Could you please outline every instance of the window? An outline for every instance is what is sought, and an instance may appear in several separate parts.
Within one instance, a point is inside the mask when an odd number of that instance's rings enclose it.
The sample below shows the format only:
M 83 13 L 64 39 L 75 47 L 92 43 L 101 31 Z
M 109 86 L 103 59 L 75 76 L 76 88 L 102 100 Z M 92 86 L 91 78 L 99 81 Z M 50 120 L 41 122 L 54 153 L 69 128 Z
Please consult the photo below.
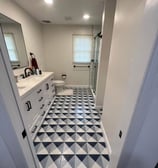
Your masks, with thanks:
M 11 63 L 12 62 L 18 62 L 19 60 L 18 61 L 18 56 L 16 47 L 14 39 L 13 34 L 9 33 L 5 34 L 4 35 L 4 36 L 7 48 Z
M 73 62 L 76 63 L 90 63 L 91 59 L 92 49 L 92 36 L 86 36 L 74 35 L 73 38 Z

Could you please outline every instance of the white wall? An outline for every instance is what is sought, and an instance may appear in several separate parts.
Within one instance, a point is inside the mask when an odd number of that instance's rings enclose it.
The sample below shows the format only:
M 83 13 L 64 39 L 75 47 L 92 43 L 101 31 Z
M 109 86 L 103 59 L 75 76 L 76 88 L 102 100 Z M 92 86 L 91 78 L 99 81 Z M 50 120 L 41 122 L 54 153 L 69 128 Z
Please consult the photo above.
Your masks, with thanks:
M 106 79 L 107 78 L 107 74 L 109 59 L 111 44 L 113 28 L 114 18 L 116 2 L 116 0 L 110 0 L 112 1 L 107 1 L 105 2 L 104 15 L 102 26 L 102 32 L 103 36 L 101 42 L 100 56 L 99 60 L 98 75 L 97 81 L 96 96 L 96 106 L 101 107 L 103 106 L 104 95 Z
M 158 104 L 157 102 L 158 98 L 158 89 L 157 85 L 158 81 L 158 56 L 157 58 L 158 52 L 158 40 L 157 38 L 156 46 L 154 50 L 153 55 L 149 64 L 146 77 L 145 78 L 143 85 L 133 117 L 130 126 L 123 150 L 121 154 L 121 159 L 120 157 L 118 168 L 126 167 L 127 168 L 147 168 L 151 167 L 154 168 L 156 164 L 158 161 L 157 154 L 158 156 L 158 135 L 156 132 L 157 125 L 158 119 L 158 112 L 157 114 Z
M 157 86 L 158 80 L 158 42 L 158 20 L 157 22 L 158 14 L 158 2 L 154 1 L 147 1 L 144 14 L 142 27 L 145 29 L 143 35 L 149 39 L 150 42 L 152 38 L 154 43 L 154 40 L 156 44 L 152 46 L 153 48 L 152 56 L 148 66 L 147 72 L 143 84 L 142 88 L 135 110 L 129 130 L 125 143 L 119 164 L 120 168 L 124 167 L 129 168 L 137 167 L 141 168 L 145 168 L 154 167 L 158 161 L 157 154 L 158 156 L 158 134 L 156 133 L 158 113 L 157 114 L 158 104 L 157 102 L 158 98 L 158 90 Z
M 41 29 L 41 25 L 20 7 L 14 2 L 10 0 L 1 0 L 0 3 L 0 13 L 1 13 L 16 21 L 21 24 L 24 36 L 25 43 L 28 56 L 29 58 L 29 52 L 33 52 L 36 56 L 40 66 L 43 70 L 44 66 L 43 48 Z
M 157 33 L 158 27 L 157 19 L 157 15 L 152 8 L 153 3 L 155 5 L 157 1 L 135 0 L 117 0 L 114 28 L 111 47 L 109 65 L 105 92 L 104 107 L 103 115 L 102 120 L 108 137 L 112 148 L 112 154 L 110 163 L 109 167 L 113 168 L 117 167 L 118 160 L 126 137 L 132 116 L 134 112 L 137 101 L 144 77 L 146 73 L 147 66 L 149 62 Z M 123 134 L 121 140 L 118 135 L 120 130 L 122 130 Z
M 75 34 L 79 35 L 82 34 L 88 35 L 92 35 L 92 27 L 90 26 L 78 26 L 58 25 L 43 25 L 43 39 L 45 58 L 46 63 L 45 66 L 47 71 L 53 71 L 55 74 L 55 78 L 57 79 L 61 79 L 61 75 L 62 73 L 66 73 L 67 74 L 67 78 L 66 83 L 69 85 L 88 85 L 89 83 L 89 69 L 87 68 L 73 68 L 73 64 L 72 45 L 72 35 Z

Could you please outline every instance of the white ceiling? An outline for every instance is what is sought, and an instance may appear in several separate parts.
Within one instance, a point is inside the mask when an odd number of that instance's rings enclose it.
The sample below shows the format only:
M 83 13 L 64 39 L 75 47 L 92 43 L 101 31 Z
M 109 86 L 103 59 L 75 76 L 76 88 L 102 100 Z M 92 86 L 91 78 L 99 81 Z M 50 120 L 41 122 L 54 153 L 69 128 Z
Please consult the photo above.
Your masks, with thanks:
M 104 2 L 104 0 L 54 0 L 54 2 L 52 6 L 50 6 L 47 4 L 45 4 L 44 0 L 13 0 L 20 6 L 24 9 L 31 15 L 36 19 L 41 22 L 43 20 L 49 20 L 54 24 L 78 24 L 82 25 L 86 24 L 91 25 L 97 25 L 101 24 L 101 20 Z M 83 16 L 84 13 L 86 13 L 90 14 L 91 18 L 87 21 L 83 20 L 82 16 Z M 66 21 L 65 17 L 68 17 Z

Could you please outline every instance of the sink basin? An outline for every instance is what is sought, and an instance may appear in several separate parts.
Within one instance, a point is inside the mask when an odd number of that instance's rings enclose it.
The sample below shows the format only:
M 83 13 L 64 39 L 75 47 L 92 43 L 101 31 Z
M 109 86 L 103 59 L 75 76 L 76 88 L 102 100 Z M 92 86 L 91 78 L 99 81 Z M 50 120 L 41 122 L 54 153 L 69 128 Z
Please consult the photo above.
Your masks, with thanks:
M 17 83 L 18 90 L 19 89 L 25 89 L 27 87 L 23 84 Z
M 24 86 L 17 86 L 19 90 L 20 89 L 24 89 L 26 87 Z

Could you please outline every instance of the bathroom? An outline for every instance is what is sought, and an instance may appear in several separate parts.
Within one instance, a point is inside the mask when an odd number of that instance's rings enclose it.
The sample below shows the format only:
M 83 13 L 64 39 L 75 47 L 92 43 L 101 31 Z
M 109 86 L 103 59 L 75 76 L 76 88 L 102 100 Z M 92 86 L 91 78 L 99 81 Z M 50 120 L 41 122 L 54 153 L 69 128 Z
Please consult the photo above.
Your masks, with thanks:
M 158 150 L 157 137 L 153 130 L 156 126 L 157 120 L 157 105 L 156 101 L 158 96 L 156 91 L 157 53 L 157 33 L 158 27 L 157 14 L 158 4 L 156 1 L 143 0 L 141 3 L 136 0 L 132 1 L 116 0 L 85 0 L 80 1 L 68 0 L 60 1 L 54 0 L 48 4 L 43 0 L 38 1 L 6 0 L 0 0 L 0 21 L 1 25 L 0 38 L 0 79 L 1 83 L 0 88 L 0 155 L 0 167 L 5 168 L 27 167 L 31 168 L 40 167 L 58 168 L 62 167 L 71 168 L 87 168 L 91 167 L 96 168 L 129 168 L 134 167 L 143 168 L 156 167 L 158 162 L 157 157 Z M 19 45 L 16 39 L 16 34 L 14 38 L 18 54 L 24 56 L 21 60 L 10 62 L 7 49 L 6 40 L 8 34 L 13 34 L 6 25 L 14 25 L 20 33 L 19 38 Z M 84 43 L 80 47 L 90 46 L 89 54 L 93 56 L 78 60 L 75 56 L 75 41 L 78 37 Z M 32 65 L 32 58 L 36 60 L 38 68 L 31 69 Z M 85 20 L 83 14 L 87 15 Z M 19 61 L 22 66 L 19 68 Z

